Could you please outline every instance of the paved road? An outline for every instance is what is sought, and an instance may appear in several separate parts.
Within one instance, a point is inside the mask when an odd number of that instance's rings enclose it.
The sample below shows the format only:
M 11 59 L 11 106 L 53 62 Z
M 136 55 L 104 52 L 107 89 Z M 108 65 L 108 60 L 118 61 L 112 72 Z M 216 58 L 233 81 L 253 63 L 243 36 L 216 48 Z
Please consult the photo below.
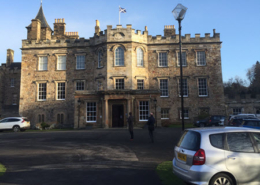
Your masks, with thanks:
M 144 129 L 134 129 L 135 141 L 129 141 L 130 136 L 127 129 L 101 129 L 52 132 L 21 132 L 19 133 L 5 132 L 0 133 L 0 162 L 7 167 L 7 171 L 4 176 L 0 177 L 0 185 L 13 185 L 17 184 L 22 185 L 81 185 L 85 184 L 90 185 L 120 185 L 156 185 L 161 183 L 155 171 L 156 166 L 163 161 L 172 160 L 173 156 L 173 149 L 181 133 L 181 129 L 167 128 L 158 128 L 155 132 L 155 142 L 154 144 L 149 141 L 148 131 Z

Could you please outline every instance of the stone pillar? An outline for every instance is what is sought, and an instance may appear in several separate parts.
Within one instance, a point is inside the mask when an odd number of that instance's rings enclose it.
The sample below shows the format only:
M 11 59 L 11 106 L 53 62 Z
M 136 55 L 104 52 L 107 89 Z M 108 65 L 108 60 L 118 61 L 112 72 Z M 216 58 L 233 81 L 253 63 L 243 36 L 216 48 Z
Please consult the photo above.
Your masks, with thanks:
M 105 128 L 109 128 L 109 114 L 108 105 L 108 101 L 109 100 L 105 99 L 105 126 L 104 124 Z

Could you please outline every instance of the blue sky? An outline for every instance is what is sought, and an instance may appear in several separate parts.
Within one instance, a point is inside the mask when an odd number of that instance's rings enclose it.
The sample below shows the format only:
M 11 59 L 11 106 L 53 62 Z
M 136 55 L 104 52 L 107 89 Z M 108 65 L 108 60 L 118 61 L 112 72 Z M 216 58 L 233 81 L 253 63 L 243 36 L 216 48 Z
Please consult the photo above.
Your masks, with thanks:
M 258 60 L 260 60 L 260 0 L 219 0 L 215 1 L 209 0 L 170 0 L 141 0 L 133 0 L 129 1 L 115 0 L 97 0 L 93 1 L 81 0 L 43 0 L 43 10 L 48 23 L 53 29 L 54 18 L 65 18 L 67 32 L 78 31 L 80 36 L 87 38 L 92 37 L 94 33 L 95 21 L 97 18 L 100 22 L 101 30 L 105 30 L 108 24 L 114 27 L 118 24 L 118 9 L 119 5 L 127 10 L 127 13 L 121 15 L 121 23 L 125 28 L 127 24 L 132 24 L 132 28 L 143 31 L 146 25 L 151 36 L 163 35 L 164 25 L 175 25 L 176 29 L 176 33 L 178 33 L 178 25 L 171 12 L 179 2 L 188 8 L 185 19 L 182 22 L 182 35 L 190 33 L 193 38 L 197 32 L 203 36 L 206 32 L 212 34 L 214 28 L 218 34 L 219 32 L 222 43 L 221 56 L 222 54 L 222 64 L 223 80 L 226 81 L 230 78 L 238 76 L 246 80 L 246 71 Z M 40 0 L 16 0 L 8 1 L 0 0 L 0 23 L 1 27 L 0 32 L 1 36 L 0 53 L 0 63 L 5 63 L 6 59 L 6 51 L 9 47 L 15 51 L 14 58 L 15 62 L 21 62 L 21 40 L 27 38 L 27 31 L 25 27 L 29 25 L 38 12 L 40 5 Z

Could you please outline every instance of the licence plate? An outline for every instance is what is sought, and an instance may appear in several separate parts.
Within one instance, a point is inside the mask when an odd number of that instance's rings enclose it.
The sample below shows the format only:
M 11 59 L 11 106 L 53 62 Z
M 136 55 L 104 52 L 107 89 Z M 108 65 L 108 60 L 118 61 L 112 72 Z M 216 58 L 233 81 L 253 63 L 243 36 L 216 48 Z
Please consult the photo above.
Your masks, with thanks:
M 178 153 L 178 159 L 182 160 L 182 161 L 186 162 L 187 158 L 188 157 L 184 154 L 180 153 Z

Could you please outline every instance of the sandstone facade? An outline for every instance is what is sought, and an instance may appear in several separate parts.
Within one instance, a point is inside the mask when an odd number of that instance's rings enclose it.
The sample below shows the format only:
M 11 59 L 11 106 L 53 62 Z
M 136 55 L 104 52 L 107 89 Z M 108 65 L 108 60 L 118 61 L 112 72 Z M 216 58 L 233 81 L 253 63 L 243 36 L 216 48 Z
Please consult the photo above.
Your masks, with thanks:
M 181 100 L 179 90 L 180 68 L 178 63 L 179 43 L 179 37 L 175 32 L 175 26 L 164 26 L 164 36 L 158 35 L 154 37 L 149 35 L 147 26 L 143 32 L 139 30 L 135 31 L 130 24 L 124 28 L 121 24 L 113 28 L 110 24 L 104 32 L 100 30 L 98 20 L 95 29 L 95 35 L 88 39 L 80 38 L 77 32 L 65 32 L 65 19 L 56 19 L 54 25 L 54 32 L 48 26 L 41 7 L 39 13 L 28 27 L 27 39 L 22 41 L 22 64 L 20 98 L 20 114 L 29 118 L 32 125 L 41 122 L 57 122 L 63 124 L 73 124 L 75 128 L 84 127 L 89 123 L 95 126 L 110 127 L 119 127 L 127 125 L 126 120 L 129 112 L 133 113 L 135 125 L 144 125 L 150 112 L 155 112 L 156 122 L 158 126 L 165 124 L 180 122 L 180 114 Z M 202 37 L 197 33 L 194 38 L 187 34 L 182 37 L 183 67 L 183 73 L 185 85 L 185 96 L 184 100 L 185 114 L 185 122 L 190 122 L 201 113 L 205 112 L 211 114 L 225 114 L 221 61 L 221 47 L 220 34 L 214 31 L 212 36 L 207 33 Z

